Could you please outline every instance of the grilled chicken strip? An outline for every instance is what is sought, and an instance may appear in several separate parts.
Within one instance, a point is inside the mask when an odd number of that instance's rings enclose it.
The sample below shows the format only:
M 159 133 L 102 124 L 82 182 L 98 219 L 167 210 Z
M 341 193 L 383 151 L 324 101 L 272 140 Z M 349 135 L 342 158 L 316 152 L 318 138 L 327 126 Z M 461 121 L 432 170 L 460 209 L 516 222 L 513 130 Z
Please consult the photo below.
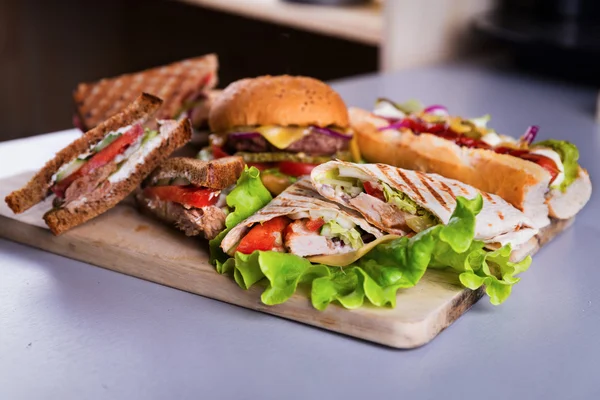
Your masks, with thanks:
M 306 229 L 304 220 L 296 220 L 288 226 L 285 237 L 285 247 L 293 254 L 304 257 L 325 254 L 339 254 L 353 251 L 352 247 L 346 245 L 340 241 L 334 241 L 324 236 L 320 235 L 318 231 L 310 231 Z

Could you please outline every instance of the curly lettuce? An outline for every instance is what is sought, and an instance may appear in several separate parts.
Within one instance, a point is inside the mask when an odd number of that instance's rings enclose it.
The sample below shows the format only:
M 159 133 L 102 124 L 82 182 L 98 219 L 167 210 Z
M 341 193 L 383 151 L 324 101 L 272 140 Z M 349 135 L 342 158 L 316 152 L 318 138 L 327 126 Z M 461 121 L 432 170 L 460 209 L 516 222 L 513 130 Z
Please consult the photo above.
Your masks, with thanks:
M 260 176 L 260 171 L 256 168 L 246 166 L 237 182 L 235 188 L 226 196 L 226 201 L 231 210 L 227 215 L 225 223 L 226 229 L 209 242 L 210 256 L 210 262 L 217 265 L 217 270 L 221 269 L 223 263 L 228 257 L 220 247 L 222 240 L 231 229 L 242 221 L 255 213 L 260 209 L 266 205 L 272 200 L 272 196 L 262 183 Z
M 295 293 L 299 285 L 304 284 L 310 287 L 310 300 L 316 309 L 323 310 L 333 301 L 346 308 L 353 309 L 361 306 L 367 301 L 376 307 L 395 307 L 397 290 L 416 286 L 428 268 L 450 268 L 458 272 L 460 281 L 464 286 L 474 290 L 484 285 L 492 303 L 500 304 L 509 296 L 512 286 L 520 280 L 514 275 L 526 271 L 531 261 L 530 257 L 518 263 L 509 262 L 511 248 L 507 246 L 491 252 L 484 249 L 484 243 L 474 240 L 476 215 L 481 211 L 483 199 L 479 196 L 472 200 L 459 197 L 456 208 L 448 224 L 430 227 L 411 238 L 403 237 L 379 244 L 353 264 L 342 268 L 310 263 L 307 259 L 287 253 L 256 251 L 249 255 L 237 253 L 218 268 L 220 273 L 233 274 L 235 280 L 241 288 L 247 289 L 261 281 L 266 285 L 260 299 L 265 305 L 273 305 L 285 302 Z

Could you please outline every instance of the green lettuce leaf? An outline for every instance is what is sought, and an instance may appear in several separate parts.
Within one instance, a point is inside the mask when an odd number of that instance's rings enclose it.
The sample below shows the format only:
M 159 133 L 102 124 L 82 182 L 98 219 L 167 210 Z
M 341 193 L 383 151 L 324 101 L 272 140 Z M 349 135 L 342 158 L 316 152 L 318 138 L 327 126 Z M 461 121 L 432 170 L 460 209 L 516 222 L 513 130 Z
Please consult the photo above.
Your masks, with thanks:
M 549 139 L 544 141 L 538 142 L 532 145 L 532 147 L 545 147 L 550 148 L 558 153 L 563 164 L 565 177 L 562 183 L 558 187 L 561 191 L 565 192 L 569 185 L 575 181 L 579 172 L 579 166 L 578 162 L 579 156 L 579 152 L 576 146 L 572 143 L 565 141 Z
M 352 265 L 342 268 L 310 263 L 307 259 L 287 253 L 257 251 L 249 255 L 238 253 L 223 264 L 218 272 L 232 274 L 240 287 L 247 289 L 259 281 L 265 281 L 266 287 L 260 298 L 265 305 L 273 305 L 285 302 L 294 294 L 300 284 L 306 284 L 310 289 L 310 299 L 316 309 L 323 310 L 333 301 L 349 309 L 360 307 L 367 301 L 378 307 L 395 307 L 397 290 L 416 286 L 428 268 L 451 268 L 459 273 L 460 282 L 465 286 L 474 290 L 484 285 L 492 303 L 499 304 L 507 298 L 513 285 L 520 280 L 515 275 L 526 270 L 531 262 L 530 257 L 519 263 L 509 262 L 510 250 L 509 245 L 492 252 L 485 250 L 483 242 L 473 240 L 475 231 L 475 219 L 483 204 L 481 195 L 472 200 L 459 197 L 455 211 L 447 225 L 436 225 L 410 238 L 404 237 L 380 244 Z
M 237 182 L 236 187 L 227 195 L 226 200 L 228 206 L 233 210 L 227 215 L 225 223 L 226 229 L 215 238 L 209 242 L 210 256 L 210 262 L 216 265 L 219 272 L 224 268 L 222 264 L 228 257 L 220 247 L 222 240 L 231 229 L 242 221 L 255 213 L 271 201 L 272 197 L 270 193 L 264 186 L 260 178 L 260 171 L 254 167 L 249 168 L 246 166 Z
M 499 249 L 491 252 L 480 249 L 469 254 L 463 265 L 463 269 L 454 268 L 460 272 L 459 279 L 464 286 L 474 290 L 485 284 L 486 291 L 492 304 L 497 305 L 505 301 L 511 293 L 512 287 L 516 283 L 521 279 L 514 276 L 529 269 L 532 260 L 530 256 L 515 264 L 509 260 L 511 249 L 510 244 Z

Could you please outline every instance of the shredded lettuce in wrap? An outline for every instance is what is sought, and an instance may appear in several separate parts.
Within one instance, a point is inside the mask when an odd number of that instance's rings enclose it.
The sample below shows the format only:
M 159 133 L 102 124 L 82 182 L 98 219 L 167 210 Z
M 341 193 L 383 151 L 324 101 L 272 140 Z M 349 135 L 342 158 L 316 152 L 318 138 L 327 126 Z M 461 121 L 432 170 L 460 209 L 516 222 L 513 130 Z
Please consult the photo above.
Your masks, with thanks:
M 411 214 L 416 214 L 419 207 L 415 202 L 403 193 L 397 190 L 392 189 L 390 186 L 383 182 L 380 182 L 383 188 L 384 196 L 387 202 L 395 205 L 401 210 L 407 212 Z
M 386 202 L 393 204 L 399 209 L 414 216 L 406 220 L 408 226 L 415 232 L 420 232 L 439 223 L 438 218 L 428 210 L 420 206 L 404 193 L 390 186 L 384 182 L 378 181 L 381 186 Z M 354 197 L 364 191 L 361 179 L 371 179 L 369 175 L 361 176 L 362 172 L 357 171 L 352 168 L 344 168 L 344 172 L 336 168 L 327 171 L 318 177 L 319 183 L 327 184 L 332 186 L 338 195 L 342 192 Z
M 510 294 L 512 286 L 520 280 L 514 276 L 528 268 L 531 261 L 530 257 L 518 263 L 509 262 L 509 257 L 511 250 L 509 246 L 490 252 L 485 250 L 482 242 L 474 240 L 476 215 L 481 211 L 483 201 L 480 195 L 471 201 L 459 196 L 456 207 L 448 224 L 430 227 L 411 238 L 403 237 L 379 244 L 352 265 L 342 268 L 310 263 L 307 259 L 286 253 L 257 251 L 249 255 L 239 253 L 218 266 L 217 270 L 223 274 L 231 274 L 241 288 L 246 289 L 260 282 L 265 288 L 261 296 L 262 302 L 268 306 L 286 302 L 296 291 L 299 284 L 310 286 L 310 299 L 316 309 L 323 310 L 333 301 L 348 309 L 360 307 L 367 301 L 376 307 L 395 307 L 397 290 L 416 286 L 428 268 L 450 268 L 458 273 L 460 282 L 466 287 L 475 290 L 484 285 L 492 303 L 501 304 Z M 233 206 L 240 199 L 230 201 Z
M 406 195 L 406 194 L 391 187 L 384 182 L 380 182 L 383 188 L 384 197 L 388 203 L 392 203 L 401 210 L 413 215 L 413 217 L 405 219 L 407 224 L 414 232 L 420 232 L 439 223 L 439 219 L 428 210 L 420 206 Z
M 329 222 L 325 223 L 321 229 L 320 234 L 323 236 L 330 238 L 338 238 L 342 240 L 345 244 L 351 246 L 354 250 L 361 248 L 364 244 L 360 234 L 356 227 L 348 229 L 342 227 L 339 223 L 334 220 L 330 220 Z

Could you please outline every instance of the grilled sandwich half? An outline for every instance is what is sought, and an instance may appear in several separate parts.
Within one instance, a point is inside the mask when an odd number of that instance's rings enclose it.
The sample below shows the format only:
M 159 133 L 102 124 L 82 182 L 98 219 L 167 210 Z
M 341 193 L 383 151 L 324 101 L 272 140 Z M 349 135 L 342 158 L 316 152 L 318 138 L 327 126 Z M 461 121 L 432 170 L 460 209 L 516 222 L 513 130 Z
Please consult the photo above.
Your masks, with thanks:
M 73 96 L 76 108 L 75 124 L 83 131 L 93 128 L 103 121 L 113 116 L 143 92 L 148 93 L 163 99 L 163 103 L 155 117 L 159 119 L 178 119 L 189 116 L 195 129 L 206 126 L 211 103 L 219 92 L 211 92 L 217 83 L 218 60 L 216 55 L 210 54 L 204 56 L 188 59 L 163 66 L 87 83 L 80 83 L 74 91 Z
M 140 209 L 181 230 L 188 236 L 196 236 L 200 235 L 208 239 L 212 239 L 225 228 L 225 220 L 228 210 L 225 198 L 243 171 L 245 163 L 241 157 L 227 157 L 210 161 L 204 161 L 190 158 L 176 157 L 168 160 L 153 172 L 144 183 L 143 187 L 136 193 L 136 199 Z
M 23 188 L 8 195 L 5 200 L 14 213 L 21 213 L 50 197 L 53 198 L 51 208 L 44 214 L 44 220 L 53 233 L 58 235 L 109 210 L 135 190 L 146 176 L 151 172 L 174 151 L 188 142 L 191 138 L 191 128 L 189 120 L 163 120 L 157 121 L 153 118 L 162 105 L 162 100 L 154 96 L 143 93 L 124 109 L 87 132 L 55 155 Z

